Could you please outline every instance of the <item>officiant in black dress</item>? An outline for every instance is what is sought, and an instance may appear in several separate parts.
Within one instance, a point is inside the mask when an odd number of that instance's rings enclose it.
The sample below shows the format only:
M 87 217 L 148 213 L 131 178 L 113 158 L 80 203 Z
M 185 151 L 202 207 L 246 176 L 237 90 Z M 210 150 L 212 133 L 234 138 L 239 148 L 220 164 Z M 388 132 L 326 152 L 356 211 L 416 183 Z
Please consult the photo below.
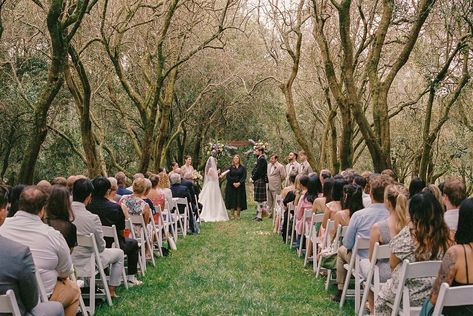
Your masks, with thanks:
M 247 173 L 246 168 L 241 164 L 240 155 L 235 155 L 232 160 L 232 164 L 226 172 L 227 183 L 225 193 L 225 200 L 226 208 L 231 210 L 230 218 L 232 221 L 235 217 L 235 209 L 237 214 L 237 220 L 240 220 L 240 212 L 247 209 L 247 204 L 246 189 L 245 184 Z

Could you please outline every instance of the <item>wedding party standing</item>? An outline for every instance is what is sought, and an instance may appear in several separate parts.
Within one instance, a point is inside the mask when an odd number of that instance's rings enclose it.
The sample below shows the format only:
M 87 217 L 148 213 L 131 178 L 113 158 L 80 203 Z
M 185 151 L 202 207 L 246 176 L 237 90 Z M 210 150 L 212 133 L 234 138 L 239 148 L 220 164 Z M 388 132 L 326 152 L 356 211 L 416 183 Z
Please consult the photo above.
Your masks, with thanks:
M 296 152 L 290 152 L 288 156 L 288 163 L 285 167 L 286 169 L 286 177 L 285 186 L 289 186 L 290 185 L 289 180 L 290 175 L 292 174 L 299 175 L 300 165 L 297 161 L 298 155 Z
M 264 148 L 256 146 L 254 149 L 254 154 L 258 157 L 257 162 L 252 172 L 252 178 L 254 185 L 254 200 L 258 203 L 257 208 L 257 214 L 255 218 L 256 221 L 262 221 L 263 211 L 268 212 L 264 209 L 267 201 L 267 194 L 266 183 L 268 182 L 267 171 L 267 162 L 266 157 L 264 154 Z
M 230 219 L 234 220 L 235 216 L 235 209 L 236 211 L 236 219 L 240 221 L 240 212 L 247 209 L 247 201 L 245 184 L 247 173 L 246 168 L 241 164 L 241 160 L 239 155 L 235 155 L 232 160 L 232 164 L 228 170 L 226 175 L 227 183 L 225 191 L 225 203 L 227 209 L 231 210 Z
M 200 217 L 202 221 L 207 222 L 228 221 L 228 216 L 225 204 L 222 197 L 219 184 L 219 178 L 217 166 L 217 160 L 211 156 L 208 160 L 206 164 L 205 170 L 204 183 L 202 190 L 200 194 L 199 199 L 203 206 L 202 211 Z
M 268 178 L 268 209 L 270 213 L 270 217 L 273 217 L 274 208 L 276 201 L 276 196 L 280 194 L 282 189 L 282 185 L 286 178 L 286 172 L 285 168 L 278 160 L 278 156 L 274 153 L 270 158 L 270 163 L 268 166 L 268 172 L 267 170 Z
M 312 168 L 307 160 L 307 156 L 306 152 L 302 150 L 302 151 L 299 152 L 300 165 L 299 174 L 302 175 L 309 176 L 309 174 L 313 173 L 313 169 Z
M 181 174 L 183 179 L 190 181 L 194 183 L 194 169 L 192 165 L 192 158 L 190 155 L 186 155 L 185 158 L 184 165 L 180 167 L 181 171 Z

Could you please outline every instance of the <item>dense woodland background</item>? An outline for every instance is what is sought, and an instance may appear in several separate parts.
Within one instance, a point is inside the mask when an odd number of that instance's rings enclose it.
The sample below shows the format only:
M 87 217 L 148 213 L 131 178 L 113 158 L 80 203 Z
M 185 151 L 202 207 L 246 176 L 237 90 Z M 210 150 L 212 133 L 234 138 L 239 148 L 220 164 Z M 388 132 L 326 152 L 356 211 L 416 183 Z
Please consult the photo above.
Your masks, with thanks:
M 470 74 L 473 63 L 473 1 L 467 0 L 73 0 L 0 0 L 0 178 L 7 183 L 30 183 L 60 175 L 79 174 L 95 175 L 154 170 L 190 153 L 198 166 L 204 162 L 209 141 L 225 142 L 250 138 L 270 143 L 273 151 L 284 157 L 289 150 L 305 149 L 315 170 L 326 167 L 335 172 L 350 167 L 380 171 L 391 167 L 402 182 L 417 174 L 431 183 L 451 174 L 463 177 L 473 192 L 473 87 Z

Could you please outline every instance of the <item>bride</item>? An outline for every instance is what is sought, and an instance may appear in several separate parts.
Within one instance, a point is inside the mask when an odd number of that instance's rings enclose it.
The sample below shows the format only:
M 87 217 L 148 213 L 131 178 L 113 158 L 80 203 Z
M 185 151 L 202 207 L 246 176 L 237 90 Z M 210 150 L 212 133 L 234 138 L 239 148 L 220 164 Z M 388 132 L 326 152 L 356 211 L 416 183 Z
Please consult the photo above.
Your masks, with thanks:
M 229 220 L 226 208 L 220 189 L 219 182 L 219 178 L 217 168 L 217 162 L 215 158 L 211 156 L 208 160 L 206 164 L 205 170 L 204 183 L 202 190 L 199 196 L 199 202 L 202 203 L 203 207 L 200 217 L 205 222 L 227 221 Z

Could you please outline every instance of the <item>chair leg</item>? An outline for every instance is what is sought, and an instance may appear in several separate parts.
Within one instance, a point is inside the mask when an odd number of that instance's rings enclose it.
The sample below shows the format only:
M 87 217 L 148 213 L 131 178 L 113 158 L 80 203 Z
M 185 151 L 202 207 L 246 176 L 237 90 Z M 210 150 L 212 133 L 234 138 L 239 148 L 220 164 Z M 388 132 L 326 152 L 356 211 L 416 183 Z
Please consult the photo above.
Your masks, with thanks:
M 343 290 L 340 301 L 339 307 L 342 308 L 344 304 L 346 297 L 348 289 L 348 288 L 350 281 L 352 269 L 350 266 L 349 268 L 347 271 L 347 272 L 344 285 Z
M 332 272 L 331 270 L 327 270 L 327 278 L 325 284 L 325 290 L 328 290 L 330 283 Z

